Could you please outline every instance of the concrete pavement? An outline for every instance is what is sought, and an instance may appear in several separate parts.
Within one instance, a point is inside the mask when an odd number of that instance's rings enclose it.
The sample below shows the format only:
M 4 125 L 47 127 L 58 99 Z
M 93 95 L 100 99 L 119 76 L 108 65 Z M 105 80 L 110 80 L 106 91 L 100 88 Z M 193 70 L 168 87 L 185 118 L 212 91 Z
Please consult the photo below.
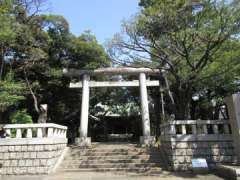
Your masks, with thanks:
M 187 173 L 176 173 L 168 172 L 164 173 L 160 176 L 138 176 L 130 174 L 126 175 L 127 174 L 119 174 L 113 173 L 107 172 L 109 173 L 87 172 L 80 172 L 82 173 L 76 172 L 67 172 L 63 173 L 58 173 L 46 176 L 23 176 L 9 177 L 11 176 L 5 177 L 0 177 L 1 180 L 164 180 L 168 179 L 173 180 L 193 179 L 204 180 L 221 180 L 223 179 L 211 174 L 203 175 L 195 175 Z

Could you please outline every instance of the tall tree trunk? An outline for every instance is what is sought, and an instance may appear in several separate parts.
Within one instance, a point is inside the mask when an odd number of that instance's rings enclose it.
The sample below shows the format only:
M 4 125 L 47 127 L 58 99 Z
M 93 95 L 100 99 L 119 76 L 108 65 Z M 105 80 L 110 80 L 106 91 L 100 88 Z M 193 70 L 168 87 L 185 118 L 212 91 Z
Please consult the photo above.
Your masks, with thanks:
M 4 63 L 4 51 L 1 47 L 1 51 L 0 54 L 1 52 L 0 57 L 0 80 L 4 79 L 3 78 L 2 75 L 3 77 Z
M 154 105 L 155 103 L 154 108 L 156 120 L 155 129 L 156 127 L 156 137 L 159 138 L 160 134 L 160 127 L 161 119 L 160 104 L 160 95 L 159 93 L 161 92 L 156 92 L 156 95 L 154 99 Z
M 175 102 L 176 103 L 175 106 L 176 109 L 174 110 L 176 111 L 175 114 L 175 119 L 180 120 L 184 120 L 189 119 L 190 111 L 190 104 L 192 96 L 192 94 L 190 90 L 188 89 L 190 88 L 185 88 L 187 89 L 178 89 L 176 93 Z
M 196 110 L 197 102 L 193 100 L 191 100 L 190 114 L 191 119 L 194 120 L 196 119 Z
M 3 114 L 0 110 L 0 123 L 3 122 Z
M 34 107 L 39 116 L 38 119 L 38 123 L 46 123 L 47 119 L 47 105 L 40 105 L 40 108 L 38 105 L 38 101 L 37 97 L 33 91 L 33 90 L 30 83 L 25 69 L 24 70 L 24 76 L 26 77 L 24 77 L 28 88 L 33 98 L 34 103 Z

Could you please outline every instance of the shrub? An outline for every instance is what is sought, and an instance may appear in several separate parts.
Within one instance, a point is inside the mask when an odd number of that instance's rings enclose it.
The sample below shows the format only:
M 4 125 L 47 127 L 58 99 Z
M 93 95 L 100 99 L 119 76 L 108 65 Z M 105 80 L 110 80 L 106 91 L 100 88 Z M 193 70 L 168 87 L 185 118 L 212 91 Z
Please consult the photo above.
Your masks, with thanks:
M 26 109 L 22 110 L 19 110 L 14 113 L 10 116 L 10 122 L 14 124 L 22 124 L 33 123 L 32 118 L 26 111 Z
M 22 109 L 24 110 L 19 110 L 13 113 L 10 117 L 10 122 L 14 124 L 22 124 L 33 123 L 32 118 L 26 111 L 26 109 Z M 12 129 L 11 132 L 12 137 L 15 137 L 16 135 L 16 130 L 14 129 Z M 25 137 L 26 137 L 27 130 L 25 129 L 23 129 L 22 132 L 22 136 Z M 34 129 L 33 134 L 36 134 L 36 132 Z

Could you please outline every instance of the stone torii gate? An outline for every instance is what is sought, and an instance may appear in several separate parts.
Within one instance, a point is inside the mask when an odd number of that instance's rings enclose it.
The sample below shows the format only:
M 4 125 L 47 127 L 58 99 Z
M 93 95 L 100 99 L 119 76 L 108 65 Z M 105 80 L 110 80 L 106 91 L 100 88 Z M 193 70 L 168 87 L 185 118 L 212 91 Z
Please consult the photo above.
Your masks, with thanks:
M 90 70 L 63 69 L 64 74 L 71 77 L 75 76 L 76 77 L 82 77 L 82 82 L 70 83 L 70 88 L 82 88 L 82 100 L 81 111 L 80 124 L 79 131 L 80 137 L 76 138 L 75 141 L 79 146 L 91 146 L 91 139 L 88 135 L 88 125 L 89 105 L 89 101 L 90 87 L 140 87 L 141 105 L 142 124 L 143 134 L 140 138 L 140 144 L 151 144 L 155 142 L 155 137 L 151 136 L 150 123 L 148 101 L 147 86 L 159 86 L 159 81 L 151 81 L 146 79 L 146 75 L 155 75 L 160 73 L 159 69 L 141 68 L 99 68 L 101 69 Z M 122 74 L 135 75 L 139 75 L 139 80 L 129 81 L 90 81 L 90 76 L 97 75 L 104 75 L 118 75 Z

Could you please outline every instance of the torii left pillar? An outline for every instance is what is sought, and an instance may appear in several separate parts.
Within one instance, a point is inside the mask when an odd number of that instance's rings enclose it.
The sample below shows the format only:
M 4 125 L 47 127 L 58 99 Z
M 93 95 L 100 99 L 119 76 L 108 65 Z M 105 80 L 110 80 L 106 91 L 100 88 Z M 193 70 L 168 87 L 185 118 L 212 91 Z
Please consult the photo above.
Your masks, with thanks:
M 149 109 L 148 104 L 148 96 L 147 91 L 146 78 L 146 74 L 144 73 L 140 73 L 139 76 L 140 92 L 141 108 L 142 122 L 143 136 L 140 136 L 140 144 L 143 145 L 154 145 L 155 141 L 155 137 L 153 136 L 151 136 L 150 127 Z
M 83 76 L 82 83 L 83 87 L 82 88 L 82 97 L 81 114 L 80 120 L 79 135 L 81 136 L 75 139 L 75 143 L 80 146 L 91 146 L 91 139 L 92 138 L 88 137 L 88 123 L 89 105 L 89 98 L 90 90 L 89 85 L 90 77 L 88 74 L 84 74 Z

